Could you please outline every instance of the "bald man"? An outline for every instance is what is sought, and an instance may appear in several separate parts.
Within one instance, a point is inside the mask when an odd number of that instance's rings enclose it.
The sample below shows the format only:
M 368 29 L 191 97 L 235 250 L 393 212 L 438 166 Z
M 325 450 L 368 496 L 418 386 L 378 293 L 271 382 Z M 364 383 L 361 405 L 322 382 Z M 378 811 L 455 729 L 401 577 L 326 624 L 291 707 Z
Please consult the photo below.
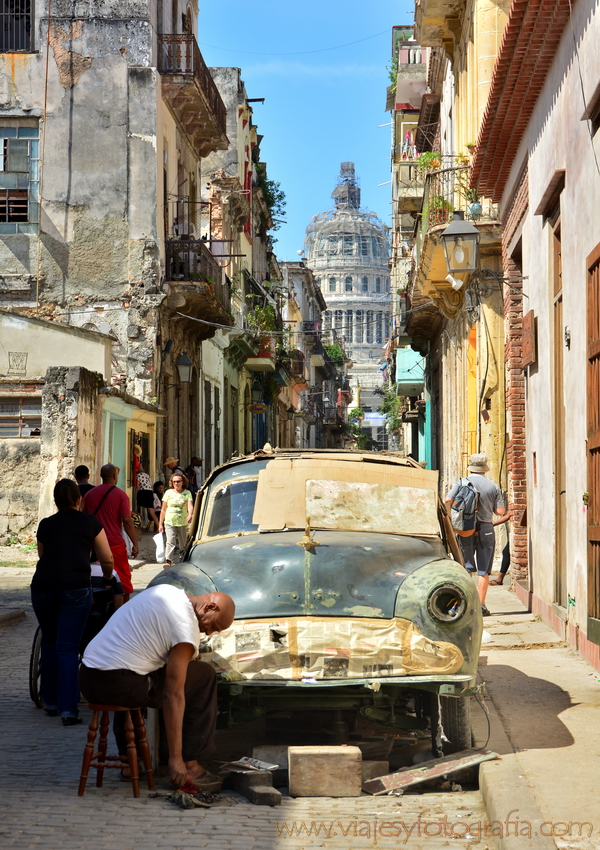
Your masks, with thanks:
M 201 634 L 210 635 L 227 629 L 234 620 L 235 606 L 232 598 L 222 592 L 190 597 L 182 590 L 166 583 L 145 589 L 116 611 L 105 627 L 88 645 L 83 656 L 79 677 L 81 692 L 89 702 L 135 707 L 163 708 L 169 756 L 169 771 L 172 784 L 177 788 L 189 780 L 205 791 L 220 790 L 219 780 L 208 772 L 202 763 L 213 751 L 217 709 L 216 676 L 214 668 L 198 659 Z M 127 754 L 123 713 L 116 713 L 114 730 L 120 755 Z M 123 780 L 130 777 L 126 767 L 122 773 Z

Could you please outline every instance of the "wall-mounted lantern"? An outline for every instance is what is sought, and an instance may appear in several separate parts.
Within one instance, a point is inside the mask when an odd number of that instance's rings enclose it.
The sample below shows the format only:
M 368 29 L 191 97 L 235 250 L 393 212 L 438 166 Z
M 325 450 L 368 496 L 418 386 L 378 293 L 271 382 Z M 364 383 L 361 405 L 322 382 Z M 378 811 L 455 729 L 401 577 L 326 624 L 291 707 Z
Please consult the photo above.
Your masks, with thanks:
M 190 383 L 193 366 L 193 362 L 189 357 L 186 350 L 184 350 L 178 359 L 175 364 L 178 372 L 180 383 L 183 384 Z
M 464 211 L 454 211 L 453 220 L 443 232 L 440 237 L 443 245 L 447 267 L 451 275 L 458 273 L 473 272 L 478 269 L 478 247 L 480 236 L 479 230 L 469 222 L 464 220 Z

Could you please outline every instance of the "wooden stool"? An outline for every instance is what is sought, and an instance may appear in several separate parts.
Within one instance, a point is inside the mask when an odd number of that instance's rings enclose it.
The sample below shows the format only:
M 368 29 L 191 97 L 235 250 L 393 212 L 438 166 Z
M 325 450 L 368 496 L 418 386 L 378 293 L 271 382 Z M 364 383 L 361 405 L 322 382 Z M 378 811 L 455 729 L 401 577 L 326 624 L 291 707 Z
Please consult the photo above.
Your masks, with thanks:
M 138 754 L 136 746 L 136 739 L 145 768 L 148 788 L 153 790 L 154 786 L 150 752 L 146 736 L 146 729 L 141 709 L 90 703 L 89 707 L 93 712 L 88 730 L 87 741 L 84 752 L 78 795 L 83 797 L 90 767 L 97 770 L 96 787 L 102 787 L 104 768 L 120 768 L 129 767 L 134 797 L 140 797 L 139 781 Z M 109 712 L 125 711 L 125 732 L 127 744 L 127 755 L 107 755 L 109 724 Z M 100 736 L 98 742 L 98 751 L 94 753 L 94 744 L 99 724 L 100 726 Z M 135 720 L 135 728 L 131 718 L 133 712 Z M 97 720 L 101 714 L 100 725 Z

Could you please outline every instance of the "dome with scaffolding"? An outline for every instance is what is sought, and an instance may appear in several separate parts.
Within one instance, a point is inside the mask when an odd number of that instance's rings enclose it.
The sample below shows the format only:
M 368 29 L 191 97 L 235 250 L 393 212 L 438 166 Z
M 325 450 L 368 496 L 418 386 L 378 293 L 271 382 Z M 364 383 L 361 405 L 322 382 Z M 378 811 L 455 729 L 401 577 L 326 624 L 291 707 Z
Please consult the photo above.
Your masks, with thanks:
M 324 315 L 323 331 L 331 339 L 341 343 L 354 364 L 351 375 L 356 401 L 366 412 L 377 409 L 379 402 L 371 391 L 382 382 L 380 366 L 384 361 L 384 349 L 390 335 L 391 311 L 390 279 L 388 263 L 390 252 L 387 226 L 373 213 L 360 208 L 360 188 L 355 175 L 354 162 L 342 162 L 337 184 L 332 193 L 335 204 L 334 209 L 315 215 L 306 229 L 305 247 L 306 265 L 311 268 L 320 287 L 328 307 Z

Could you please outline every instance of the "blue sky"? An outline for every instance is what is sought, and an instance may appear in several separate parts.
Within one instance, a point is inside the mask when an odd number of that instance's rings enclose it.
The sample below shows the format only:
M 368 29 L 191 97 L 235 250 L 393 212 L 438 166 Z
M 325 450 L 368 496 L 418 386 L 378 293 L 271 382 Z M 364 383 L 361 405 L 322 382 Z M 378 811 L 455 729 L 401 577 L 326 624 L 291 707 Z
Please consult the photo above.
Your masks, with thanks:
M 305 229 L 313 214 L 332 208 L 331 193 L 335 185 L 341 161 L 354 161 L 362 193 L 362 205 L 378 214 L 383 221 L 390 224 L 390 185 L 377 185 L 390 180 L 390 126 L 378 127 L 389 122 L 391 114 L 384 111 L 391 50 L 391 27 L 396 24 L 411 24 L 415 5 L 407 0 L 372 0 L 371 4 L 352 0 L 310 0 L 288 3 L 283 0 L 260 0 L 255 4 L 245 0 L 200 0 L 198 41 L 207 65 L 240 67 L 249 98 L 265 97 L 264 105 L 254 103 L 254 121 L 263 137 L 261 157 L 267 163 L 268 177 L 279 182 L 287 197 L 286 223 L 276 233 L 275 249 L 279 260 L 294 260 L 303 245 Z

